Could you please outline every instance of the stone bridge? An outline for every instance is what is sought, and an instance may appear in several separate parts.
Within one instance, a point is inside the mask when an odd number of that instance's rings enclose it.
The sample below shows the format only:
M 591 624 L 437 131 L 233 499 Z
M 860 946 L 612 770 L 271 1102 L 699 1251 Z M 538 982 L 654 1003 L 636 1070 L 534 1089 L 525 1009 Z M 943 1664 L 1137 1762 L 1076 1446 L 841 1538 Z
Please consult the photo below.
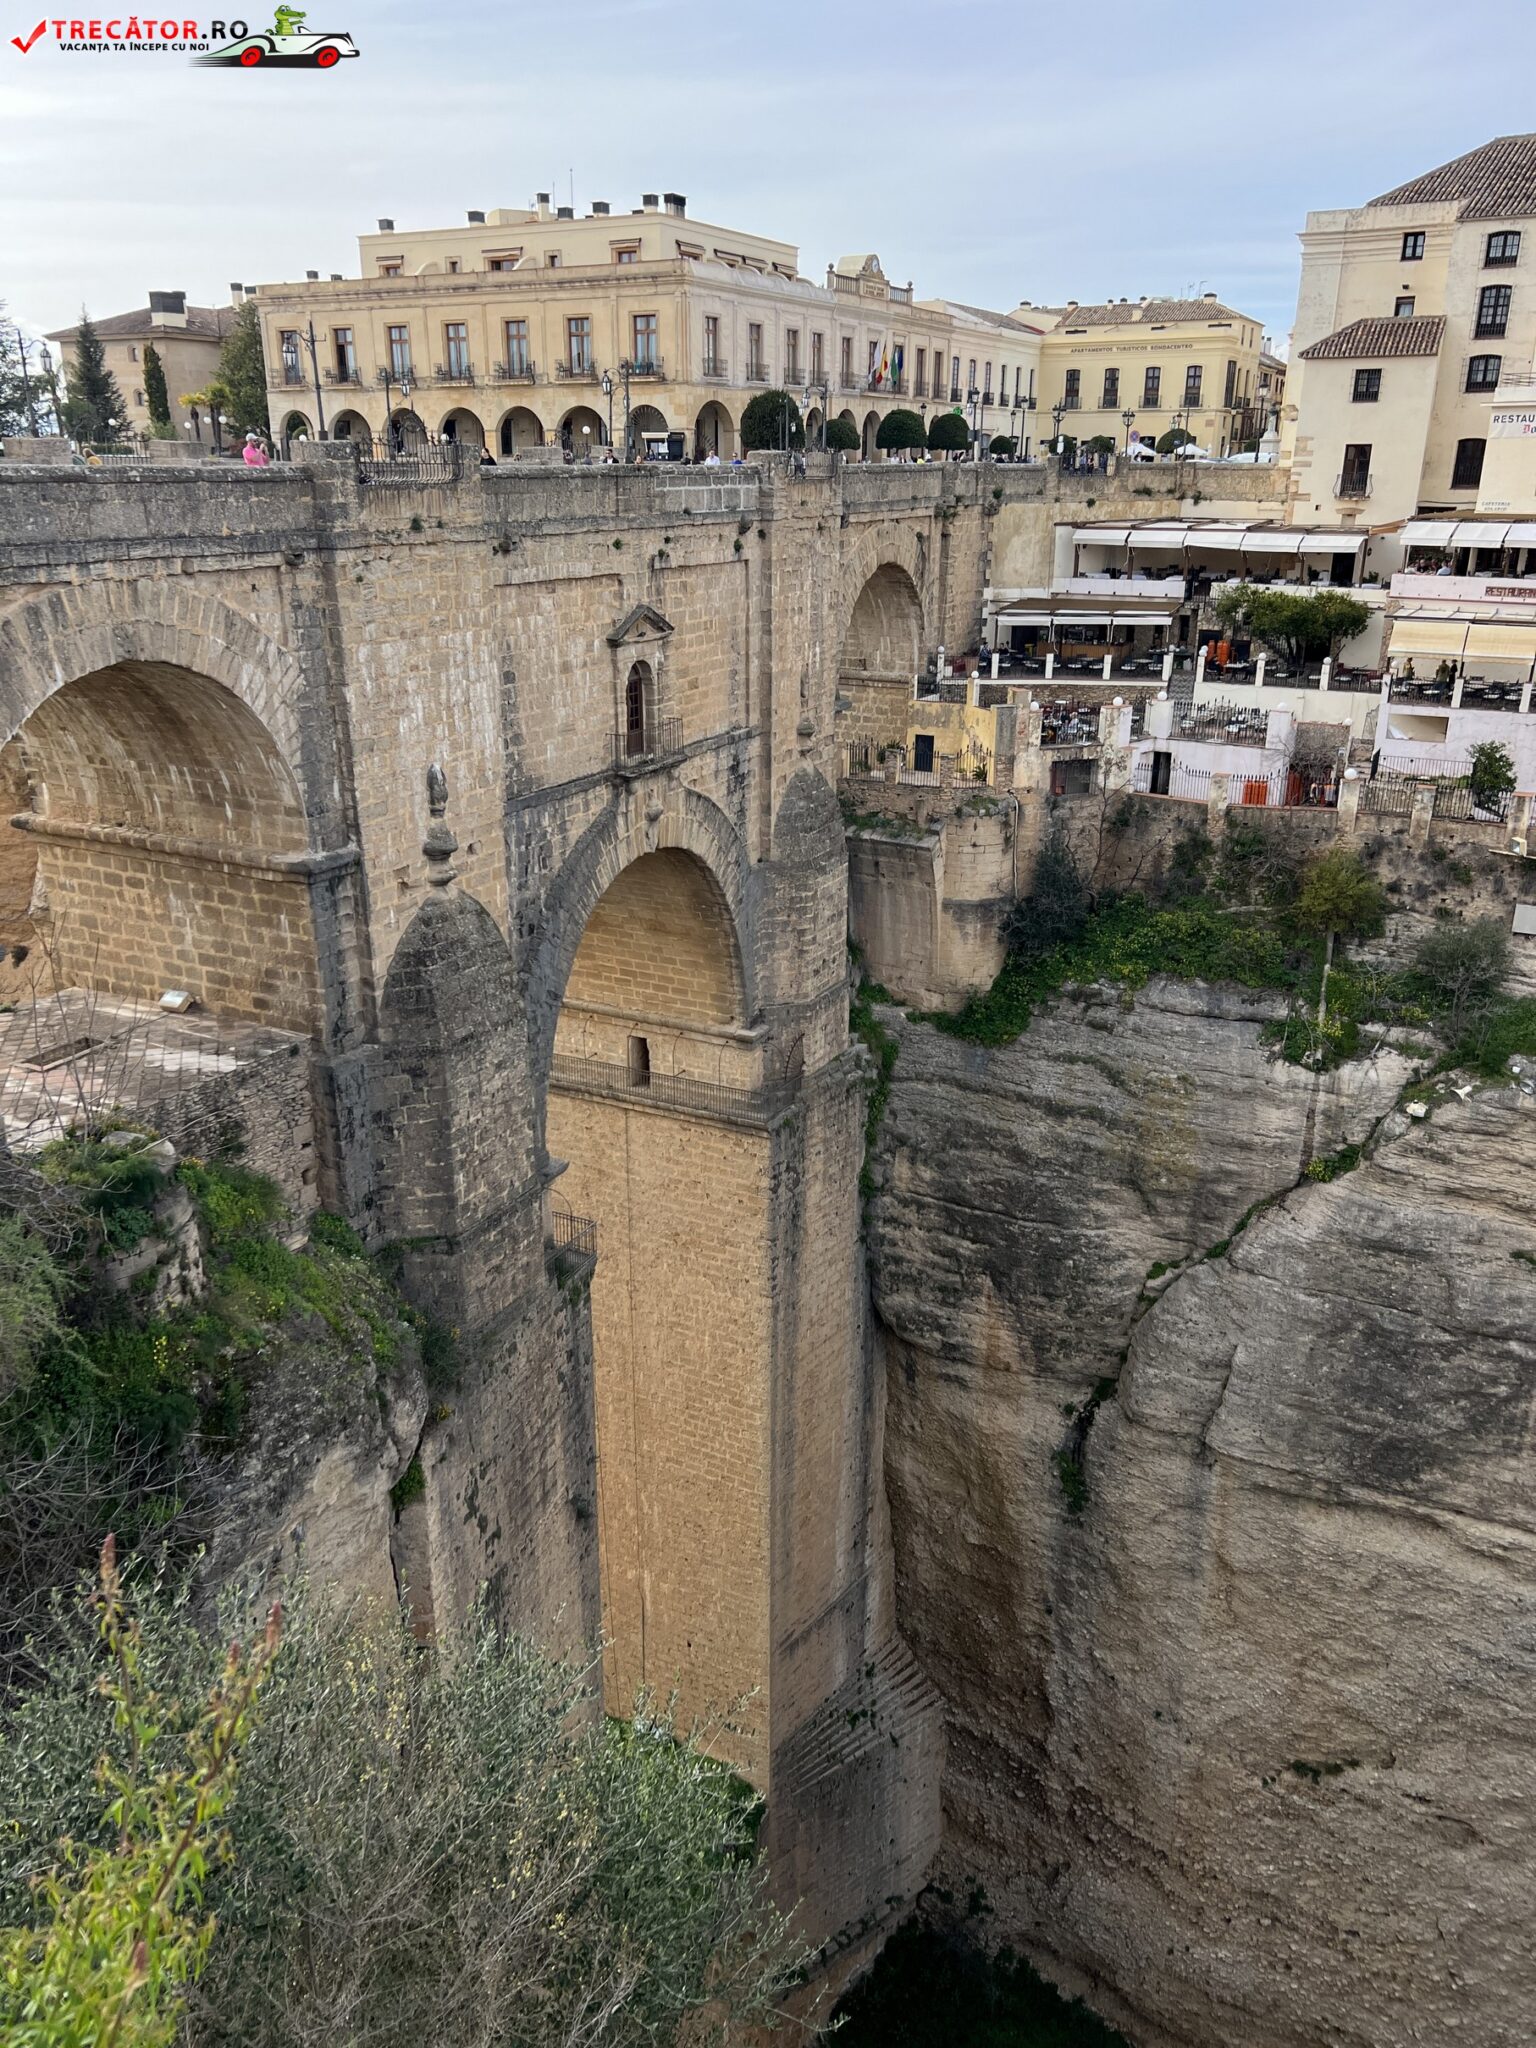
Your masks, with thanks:
M 390 481 L 365 480 L 348 449 L 318 444 L 299 465 L 255 473 L 153 466 L 105 475 L 0 462 L 0 765 L 13 826 L 0 868 L 0 939 L 59 986 L 144 1005 L 185 990 L 199 1018 L 306 1050 L 313 1111 L 276 1135 L 305 1158 L 261 1162 L 401 1256 L 408 1291 L 457 1327 L 473 1371 L 421 1444 L 428 1491 L 410 1574 L 423 1613 L 454 1611 L 487 1579 L 507 1621 L 556 1644 L 605 1639 L 609 1709 L 656 1690 L 709 1724 L 713 1747 L 765 1791 L 778 1880 L 816 1937 L 853 1958 L 922 1880 L 938 1838 L 939 1718 L 896 1630 L 881 1473 L 882 1379 L 866 1338 L 859 1205 L 866 1076 L 847 1039 L 846 862 L 831 762 L 839 672 L 906 682 L 931 648 L 975 637 L 994 511 L 1040 495 L 1039 473 L 812 465 L 803 479 L 770 458 L 740 471 L 501 468 L 440 481 L 404 462 Z

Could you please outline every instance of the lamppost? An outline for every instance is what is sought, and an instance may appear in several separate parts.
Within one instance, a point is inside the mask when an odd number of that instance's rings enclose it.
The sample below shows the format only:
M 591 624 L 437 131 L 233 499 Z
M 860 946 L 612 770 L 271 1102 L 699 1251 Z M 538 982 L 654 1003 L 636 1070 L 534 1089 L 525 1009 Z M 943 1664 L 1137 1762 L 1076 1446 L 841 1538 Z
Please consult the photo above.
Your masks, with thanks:
M 590 466 L 591 460 L 591 429 L 590 425 L 583 423 L 581 430 L 584 437 L 584 462 Z
M 818 383 L 814 381 L 807 384 L 804 396 L 805 410 L 809 413 L 812 396 L 817 396 L 820 400 L 820 452 L 825 452 L 826 446 L 827 419 L 830 401 L 830 381 L 825 378 Z
M 1021 407 L 1016 393 L 1015 399 L 1009 413 L 1010 437 L 1013 441 L 1012 460 L 1019 460 L 1020 441 L 1018 427 Z
M 607 411 L 607 436 L 608 444 L 611 448 L 613 441 L 613 403 L 614 381 L 610 371 L 604 370 L 600 382 L 600 387 L 605 398 Z
M 327 436 L 318 359 L 317 341 L 312 317 L 308 323 L 306 333 L 301 337 L 307 345 L 311 363 L 313 386 L 317 409 L 317 433 L 319 439 L 325 440 Z
M 1174 437 L 1172 445 L 1172 452 L 1177 456 L 1180 444 L 1177 437 L 1183 432 L 1185 420 L 1185 414 L 1183 410 L 1176 410 L 1171 414 L 1170 427 L 1170 434 Z
M 1126 450 L 1128 453 L 1130 442 L 1130 429 L 1136 417 L 1135 409 L 1126 408 L 1122 413 L 1121 417 L 1126 430 Z
M 626 463 L 634 460 L 632 440 L 630 379 L 636 365 L 630 358 L 621 359 L 618 367 L 622 384 L 624 419 L 624 459 Z
M 1061 423 L 1067 409 L 1064 403 L 1058 399 L 1052 409 L 1054 449 L 1059 462 L 1062 453 L 1061 442 Z
M 384 386 L 386 399 L 386 411 L 383 440 L 390 454 L 402 452 L 404 439 L 403 428 L 397 436 L 394 426 L 392 394 L 394 383 L 392 367 L 388 362 L 380 374 Z M 401 406 L 408 405 L 411 394 L 411 384 L 408 372 L 402 372 L 399 382 Z
M 967 390 L 966 401 L 971 411 L 971 430 L 972 460 L 977 459 L 977 416 L 981 395 L 979 387 L 973 384 Z

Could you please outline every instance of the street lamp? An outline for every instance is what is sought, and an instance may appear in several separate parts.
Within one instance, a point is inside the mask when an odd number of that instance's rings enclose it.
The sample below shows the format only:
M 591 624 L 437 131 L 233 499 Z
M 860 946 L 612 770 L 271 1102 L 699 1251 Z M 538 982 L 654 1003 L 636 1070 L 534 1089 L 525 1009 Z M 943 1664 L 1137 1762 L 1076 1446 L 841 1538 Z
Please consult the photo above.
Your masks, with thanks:
M 977 459 L 976 449 L 977 433 L 977 416 L 981 395 L 979 387 L 973 384 L 967 390 L 966 399 L 971 415 L 971 439 L 973 460 Z
M 319 439 L 325 440 L 327 435 L 317 351 L 317 341 L 312 317 L 308 323 L 306 333 L 300 337 L 307 345 L 311 363 L 313 386 L 317 409 L 317 433 Z
M 1130 429 L 1136 417 L 1135 409 L 1128 408 L 1122 412 L 1121 417 L 1126 430 L 1126 449 L 1128 453 L 1130 443 Z
M 586 464 L 591 464 L 591 426 L 584 423 L 581 429 L 584 438 L 584 460 Z
M 613 402 L 614 382 L 611 372 L 604 370 L 600 382 L 600 387 L 605 398 L 607 407 L 607 440 L 611 448 L 613 440 Z
M 1062 452 L 1061 443 L 1061 423 L 1067 408 L 1063 401 L 1059 400 L 1053 405 L 1052 412 L 1055 452 L 1059 460 Z

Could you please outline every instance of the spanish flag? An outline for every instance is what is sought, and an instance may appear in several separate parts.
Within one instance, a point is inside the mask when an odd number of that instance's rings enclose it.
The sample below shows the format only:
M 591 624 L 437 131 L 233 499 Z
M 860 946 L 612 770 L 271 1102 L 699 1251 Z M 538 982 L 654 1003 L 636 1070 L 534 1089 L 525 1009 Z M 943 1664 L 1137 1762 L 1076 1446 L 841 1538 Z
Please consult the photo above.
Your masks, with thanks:
M 882 343 L 882 348 L 879 367 L 876 378 L 877 384 L 883 385 L 887 380 L 889 372 L 889 357 L 887 344 Z

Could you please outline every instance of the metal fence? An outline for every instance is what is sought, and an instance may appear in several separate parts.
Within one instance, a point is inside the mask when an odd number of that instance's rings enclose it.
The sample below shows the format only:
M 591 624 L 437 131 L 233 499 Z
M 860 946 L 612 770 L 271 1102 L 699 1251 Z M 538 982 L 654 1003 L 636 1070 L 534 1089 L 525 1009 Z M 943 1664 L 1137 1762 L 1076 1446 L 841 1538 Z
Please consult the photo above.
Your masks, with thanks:
M 1095 744 L 1100 740 L 1102 704 L 1097 702 L 1076 702 L 1063 701 L 1043 706 L 1041 714 L 1041 747 L 1078 746 Z
M 1154 756 L 1145 753 L 1136 762 L 1133 769 L 1131 788 L 1134 793 L 1149 793 L 1187 800 L 1205 802 L 1209 796 L 1211 771 L 1186 767 L 1176 760 L 1171 763 L 1167 789 L 1152 790 Z
M 682 722 L 678 717 L 649 718 L 641 731 L 625 727 L 612 734 L 613 761 L 616 768 L 638 769 L 658 759 L 681 753 L 683 749 Z
M 435 487 L 457 481 L 472 464 L 479 464 L 478 450 L 468 450 L 457 442 L 429 442 L 406 439 L 396 446 L 389 438 L 370 440 L 359 436 L 351 442 L 357 454 L 359 479 L 363 486 L 405 488 Z
M 594 1220 L 578 1216 L 568 1211 L 556 1210 L 552 1213 L 550 1234 L 547 1242 L 554 1251 L 571 1253 L 595 1261 L 597 1254 L 597 1226 Z
M 682 1109 L 736 1121 L 760 1123 L 772 1116 L 785 1097 L 782 1088 L 744 1088 L 688 1077 L 635 1069 L 625 1065 L 572 1055 L 555 1054 L 551 1068 L 551 1086 L 634 1103 Z
M 1267 715 L 1261 708 L 1223 700 L 1210 700 L 1192 704 L 1177 719 L 1177 731 L 1181 737 L 1224 744 L 1261 746 L 1265 744 Z

